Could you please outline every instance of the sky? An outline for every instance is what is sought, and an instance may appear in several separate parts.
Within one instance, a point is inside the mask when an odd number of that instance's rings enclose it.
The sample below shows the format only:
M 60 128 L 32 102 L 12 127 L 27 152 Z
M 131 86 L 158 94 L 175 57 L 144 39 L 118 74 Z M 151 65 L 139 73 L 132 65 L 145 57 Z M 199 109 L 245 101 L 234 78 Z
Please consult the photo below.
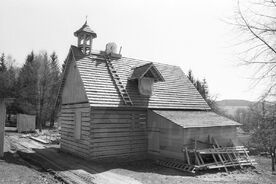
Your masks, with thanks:
M 234 45 L 240 41 L 239 35 L 235 27 L 226 22 L 233 17 L 237 4 L 236 0 L 199 0 L 195 1 L 173 0 L 97 0 L 88 0 L 0 0 L 0 53 L 10 54 L 16 61 L 18 65 L 23 65 L 27 55 L 33 50 L 37 53 L 42 50 L 49 52 L 56 51 L 61 65 L 64 61 L 71 45 L 77 45 L 77 38 L 73 36 L 73 32 L 80 28 L 88 16 L 88 23 L 92 30 L 96 32 L 98 37 L 93 42 L 93 50 L 104 50 L 106 43 L 113 42 L 122 47 L 122 56 L 181 66 L 185 74 L 191 68 L 196 78 L 207 80 L 210 93 L 219 100 L 226 99 L 234 99 L 257 100 L 262 91 L 262 87 L 254 87 L 252 79 L 253 72 L 252 68 L 240 67 L 236 49 Z

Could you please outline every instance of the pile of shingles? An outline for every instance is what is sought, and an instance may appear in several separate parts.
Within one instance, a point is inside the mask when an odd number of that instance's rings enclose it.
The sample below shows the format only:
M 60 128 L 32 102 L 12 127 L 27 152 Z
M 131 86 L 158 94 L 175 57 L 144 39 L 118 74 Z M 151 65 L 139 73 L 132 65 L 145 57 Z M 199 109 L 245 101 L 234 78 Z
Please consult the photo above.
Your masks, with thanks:
M 158 164 L 168 167 L 176 169 L 190 172 L 194 173 L 199 170 L 218 169 L 224 168 L 227 173 L 228 171 L 227 167 L 238 167 L 242 169 L 244 165 L 245 166 L 253 166 L 257 164 L 253 158 L 252 160 L 248 154 L 250 152 L 243 146 L 239 146 L 225 147 L 218 145 L 217 141 L 213 137 L 213 143 L 205 143 L 211 147 L 203 149 L 198 149 L 196 145 L 199 141 L 193 139 L 194 145 L 194 149 L 189 149 L 186 147 L 183 149 L 184 155 L 186 161 L 184 162 L 179 160 L 171 159 L 162 159 L 158 161 Z

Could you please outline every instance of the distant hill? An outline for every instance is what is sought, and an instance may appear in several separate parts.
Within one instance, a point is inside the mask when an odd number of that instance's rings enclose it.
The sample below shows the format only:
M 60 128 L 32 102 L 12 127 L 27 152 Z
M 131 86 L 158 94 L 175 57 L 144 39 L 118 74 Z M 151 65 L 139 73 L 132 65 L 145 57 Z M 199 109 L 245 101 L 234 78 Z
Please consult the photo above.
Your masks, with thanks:
M 218 106 L 249 106 L 255 102 L 247 101 L 248 100 L 233 99 L 227 99 L 225 100 L 218 101 L 216 102 Z
M 226 100 L 216 101 L 217 107 L 225 113 L 229 115 L 234 116 L 237 110 L 240 109 L 247 109 L 252 105 L 256 106 L 261 108 L 262 106 L 262 102 L 254 102 L 245 100 L 235 99 L 224 99 Z M 269 107 L 269 106 L 276 105 L 276 101 L 267 101 L 266 100 L 265 105 Z
M 245 100 L 235 99 L 227 99 L 225 100 L 217 101 L 216 103 L 220 109 L 224 111 L 225 112 L 230 115 L 234 115 L 237 109 L 245 109 L 249 108 L 250 105 L 254 103 L 254 102 L 249 101 Z

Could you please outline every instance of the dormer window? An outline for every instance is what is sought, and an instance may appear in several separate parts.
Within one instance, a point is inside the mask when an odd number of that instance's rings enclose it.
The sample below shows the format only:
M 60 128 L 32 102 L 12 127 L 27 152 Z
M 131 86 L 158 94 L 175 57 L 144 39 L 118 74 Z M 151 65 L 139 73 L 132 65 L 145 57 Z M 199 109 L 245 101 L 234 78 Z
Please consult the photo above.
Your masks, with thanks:
M 133 69 L 133 72 L 129 80 L 138 80 L 138 86 L 139 92 L 141 95 L 150 96 L 152 95 L 154 88 L 153 90 L 153 86 L 155 82 L 164 81 L 164 79 L 160 72 L 158 70 L 154 65 L 153 63 L 148 63 L 131 69 Z

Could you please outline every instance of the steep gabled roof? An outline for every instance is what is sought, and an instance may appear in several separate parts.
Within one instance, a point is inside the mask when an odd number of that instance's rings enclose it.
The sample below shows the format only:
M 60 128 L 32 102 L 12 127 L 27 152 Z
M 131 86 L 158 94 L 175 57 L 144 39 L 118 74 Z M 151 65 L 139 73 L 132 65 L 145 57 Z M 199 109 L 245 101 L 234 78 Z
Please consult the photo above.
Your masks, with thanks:
M 159 109 L 182 109 L 205 110 L 210 110 L 210 108 L 183 72 L 180 67 L 164 64 L 153 62 L 153 63 L 156 68 L 164 78 L 164 82 L 155 82 L 153 88 L 154 88 L 153 93 L 150 97 L 140 95 L 138 89 L 137 81 L 133 80 L 128 80 L 129 76 L 131 76 L 133 72 L 132 68 L 150 63 L 146 61 L 123 57 L 120 59 L 111 61 L 119 76 L 133 103 L 133 107 Z M 75 58 L 77 67 L 79 70 L 90 105 L 93 107 L 128 107 L 122 100 L 112 79 L 108 70 L 106 63 L 98 54 L 96 54 L 89 56 L 84 56 L 79 59 Z M 76 48 L 76 47 L 70 50 L 74 52 L 80 52 Z M 79 55 L 78 53 L 74 53 L 73 55 Z
M 147 74 L 151 74 L 155 81 L 155 82 L 160 81 L 164 81 L 164 79 L 160 72 L 158 71 L 152 62 L 148 63 L 147 63 L 143 65 L 135 67 L 134 69 L 133 67 L 133 72 L 130 77 L 129 80 L 140 79 L 146 75 Z

